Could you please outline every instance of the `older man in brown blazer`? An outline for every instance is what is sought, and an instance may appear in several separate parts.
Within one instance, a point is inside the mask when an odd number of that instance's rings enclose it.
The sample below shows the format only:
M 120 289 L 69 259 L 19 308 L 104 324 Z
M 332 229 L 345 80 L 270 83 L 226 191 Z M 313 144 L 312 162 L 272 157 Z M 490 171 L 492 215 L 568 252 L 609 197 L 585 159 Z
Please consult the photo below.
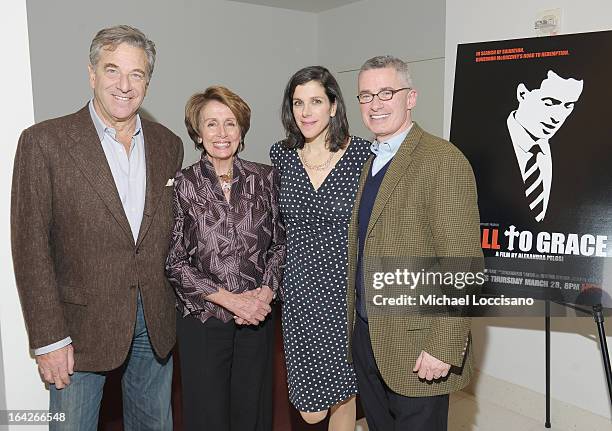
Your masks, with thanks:
M 375 154 L 364 166 L 349 231 L 348 321 L 349 341 L 357 375 L 360 395 L 370 430 L 447 430 L 448 394 L 467 386 L 472 373 L 469 318 L 435 317 L 414 313 L 391 313 L 390 308 L 378 310 L 374 301 L 371 287 L 374 268 L 385 258 L 413 266 L 418 259 L 427 258 L 439 262 L 460 259 L 449 266 L 479 268 L 470 261 L 482 255 L 479 243 L 479 219 L 474 178 L 470 165 L 458 149 L 448 142 L 427 133 L 411 120 L 411 111 L 416 104 L 417 94 L 413 87 L 406 63 L 389 55 L 371 58 L 361 68 L 358 81 L 360 107 L 364 123 L 374 134 L 376 139 L 372 148 Z
M 84 108 L 73 114 L 37 124 L 22 132 L 15 160 L 11 209 L 12 247 L 16 278 L 29 338 L 42 378 L 50 385 L 50 412 L 65 413 L 65 421 L 51 423 L 49 429 L 95 430 L 106 372 L 123 366 L 124 429 L 172 430 L 170 399 L 172 368 L 170 352 L 175 342 L 175 298 L 163 272 L 172 228 L 172 179 L 182 163 L 183 147 L 179 138 L 163 126 L 140 118 L 138 110 L 145 96 L 155 62 L 155 46 L 142 32 L 130 26 L 117 26 L 99 31 L 91 43 L 89 76 L 94 97 Z

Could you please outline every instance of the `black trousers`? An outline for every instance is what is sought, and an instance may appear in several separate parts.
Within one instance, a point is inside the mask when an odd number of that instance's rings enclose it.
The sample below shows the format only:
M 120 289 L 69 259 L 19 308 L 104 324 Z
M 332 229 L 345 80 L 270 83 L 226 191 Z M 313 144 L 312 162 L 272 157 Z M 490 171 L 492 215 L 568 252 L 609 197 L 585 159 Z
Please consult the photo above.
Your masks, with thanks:
M 267 319 L 258 326 L 238 326 L 232 321 L 225 323 L 215 318 L 210 318 L 204 323 L 193 317 L 177 317 L 177 331 L 182 381 L 182 395 L 184 431 L 271 431 L 272 415 L 271 390 L 271 364 L 273 341 L 273 321 L 271 313 Z
M 367 323 L 356 315 L 352 349 L 355 370 L 357 375 L 359 394 L 368 425 L 370 431 L 447 431 L 449 396 L 445 395 L 428 397 L 409 397 L 398 394 L 389 389 L 379 372 L 372 349 Z M 413 364 L 406 364 L 406 373 L 412 372 Z

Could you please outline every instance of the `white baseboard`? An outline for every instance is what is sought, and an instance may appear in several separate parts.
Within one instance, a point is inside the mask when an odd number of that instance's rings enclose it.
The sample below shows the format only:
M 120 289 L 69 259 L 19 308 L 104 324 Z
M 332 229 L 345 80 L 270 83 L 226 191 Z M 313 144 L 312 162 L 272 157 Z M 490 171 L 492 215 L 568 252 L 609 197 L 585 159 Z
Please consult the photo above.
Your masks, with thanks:
M 522 415 L 545 423 L 545 395 L 527 388 L 496 378 L 482 372 L 476 371 L 472 382 L 463 392 L 485 402 L 494 404 Z M 599 431 L 612 430 L 612 424 L 610 419 L 551 397 L 551 420 L 552 428 L 565 431 L 576 431 L 595 430 Z M 541 429 L 545 430 L 543 424 Z

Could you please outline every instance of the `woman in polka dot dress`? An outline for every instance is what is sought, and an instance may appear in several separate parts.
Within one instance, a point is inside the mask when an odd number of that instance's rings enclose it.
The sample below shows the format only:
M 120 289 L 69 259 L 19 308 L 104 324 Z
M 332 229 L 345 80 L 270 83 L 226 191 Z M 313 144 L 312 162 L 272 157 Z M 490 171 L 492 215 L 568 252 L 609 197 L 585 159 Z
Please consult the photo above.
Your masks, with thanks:
M 346 286 L 348 226 L 362 167 L 370 154 L 368 141 L 349 135 L 344 102 L 337 82 L 328 70 L 318 65 L 299 70 L 290 80 L 285 90 L 282 107 L 282 119 L 288 138 L 273 145 L 269 156 L 281 174 L 280 206 L 287 232 L 287 256 L 284 280 L 284 299 L 282 311 L 283 338 L 287 369 L 290 400 L 308 423 L 321 422 L 331 410 L 329 429 L 334 431 L 355 430 L 355 395 L 357 391 L 356 378 L 352 365 L 347 362 Z

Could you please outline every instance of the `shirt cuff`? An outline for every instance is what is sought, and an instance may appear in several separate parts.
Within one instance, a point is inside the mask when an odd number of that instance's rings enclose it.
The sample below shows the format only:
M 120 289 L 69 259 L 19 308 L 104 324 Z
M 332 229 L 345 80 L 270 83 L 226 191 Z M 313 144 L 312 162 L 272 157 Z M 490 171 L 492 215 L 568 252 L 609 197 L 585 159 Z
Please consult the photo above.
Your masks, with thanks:
M 72 343 L 72 341 L 70 337 L 66 338 L 52 344 L 38 348 L 34 350 L 34 354 L 37 356 L 52 352 L 53 351 L 58 350 Z

